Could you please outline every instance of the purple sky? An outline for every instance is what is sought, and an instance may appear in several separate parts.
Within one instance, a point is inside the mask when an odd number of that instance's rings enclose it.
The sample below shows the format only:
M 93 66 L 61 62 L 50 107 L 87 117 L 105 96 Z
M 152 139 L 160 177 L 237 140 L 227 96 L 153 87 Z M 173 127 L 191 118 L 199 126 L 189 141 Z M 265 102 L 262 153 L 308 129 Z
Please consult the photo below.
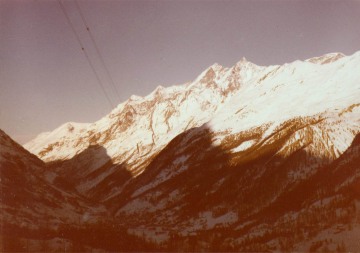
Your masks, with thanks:
M 146 95 L 158 85 L 168 86 L 192 80 L 207 67 L 216 62 L 227 67 L 232 66 L 244 56 L 249 60 L 259 65 L 280 64 L 332 52 L 340 52 L 351 54 L 360 49 L 360 1 L 171 1 L 122 1 L 78 0 L 80 6 L 120 94 L 120 100 L 115 94 L 88 35 L 73 1 L 64 1 L 63 3 L 113 103 L 117 104 L 127 99 L 131 94 Z M 51 130 L 68 121 L 83 122 L 93 122 L 110 112 L 111 108 L 86 60 L 84 55 L 56 0 L 0 0 L 0 128 L 22 144 L 42 132 Z

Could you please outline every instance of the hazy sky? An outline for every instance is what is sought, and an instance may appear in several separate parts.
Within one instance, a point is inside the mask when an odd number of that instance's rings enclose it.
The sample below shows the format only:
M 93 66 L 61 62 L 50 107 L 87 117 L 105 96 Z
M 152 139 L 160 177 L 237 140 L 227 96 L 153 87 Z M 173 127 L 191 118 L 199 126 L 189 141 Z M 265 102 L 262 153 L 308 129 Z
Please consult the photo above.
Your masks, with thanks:
M 280 64 L 332 52 L 342 52 L 349 55 L 360 50 L 360 1 L 191 1 L 136 1 L 77 0 L 120 95 L 120 100 L 115 94 L 93 46 L 74 1 L 62 1 L 69 16 L 113 103 L 117 104 L 127 99 L 131 94 L 146 95 L 158 85 L 168 86 L 192 80 L 206 68 L 216 62 L 227 67 L 232 66 L 244 56 L 249 60 L 259 65 Z M 57 1 L 53 0 L 0 0 L 0 127 L 13 138 L 22 143 L 42 132 L 51 130 L 68 121 L 83 122 L 93 122 L 110 112 L 111 108 L 98 83 Z

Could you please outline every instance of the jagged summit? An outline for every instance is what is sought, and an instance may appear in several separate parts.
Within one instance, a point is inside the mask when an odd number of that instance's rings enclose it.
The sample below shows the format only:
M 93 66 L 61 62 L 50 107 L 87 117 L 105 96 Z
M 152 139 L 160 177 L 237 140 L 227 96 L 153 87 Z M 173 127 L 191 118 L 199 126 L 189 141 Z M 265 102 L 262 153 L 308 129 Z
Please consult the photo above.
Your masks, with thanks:
M 219 70 L 223 68 L 223 66 L 216 62 L 216 63 L 213 64 L 207 69 L 211 68 L 215 71 Z
M 205 83 L 209 80 L 214 79 L 216 76 L 223 68 L 224 67 L 217 63 L 214 63 L 214 64 L 204 70 L 194 81 L 194 83 L 196 82 L 200 82 Z
M 242 57 L 240 60 L 240 61 L 237 62 L 236 65 L 241 65 L 250 64 L 254 64 L 255 66 L 255 64 L 249 61 L 248 61 L 246 57 Z
M 317 64 L 327 64 L 338 60 L 346 56 L 346 55 L 342 54 L 344 53 L 337 52 L 333 53 L 329 53 L 318 57 L 314 57 L 306 60 L 308 62 L 314 63 Z
M 135 101 L 141 100 L 143 98 L 141 96 L 135 95 L 131 95 L 130 98 L 130 100 Z
M 297 89 L 303 89 L 306 93 L 308 83 L 310 88 L 313 79 L 317 78 L 318 73 L 299 62 L 278 66 L 260 67 L 242 58 L 233 68 L 225 68 L 216 63 L 205 70 L 191 83 L 166 88 L 159 86 L 150 94 L 144 97 L 131 96 L 130 99 L 119 105 L 107 116 L 92 124 L 81 124 L 71 123 L 71 127 L 65 124 L 54 131 L 50 134 L 46 134 L 24 145 L 28 149 L 37 155 L 41 152 L 41 157 L 46 160 L 56 157 L 60 159 L 70 158 L 78 152 L 79 145 L 85 148 L 87 140 L 96 140 L 93 135 L 100 136 L 99 141 L 105 133 L 112 134 L 106 138 L 106 143 L 110 143 L 123 136 L 127 139 L 126 145 L 134 146 L 139 140 L 131 141 L 133 137 L 128 136 L 143 136 L 141 143 L 145 142 L 151 145 L 154 140 L 158 139 L 157 143 L 165 143 L 177 134 L 191 127 L 198 126 L 210 120 L 215 113 L 228 101 L 251 83 L 263 85 L 264 89 L 260 95 L 268 93 L 277 94 L 288 94 L 284 98 L 289 97 Z M 339 53 L 334 53 L 312 58 L 306 61 L 324 63 L 346 57 Z M 324 72 L 330 72 L 337 68 L 336 64 L 329 66 Z M 253 91 L 252 97 L 257 98 L 260 88 Z M 326 87 L 317 86 L 316 92 L 321 92 Z M 336 90 L 336 86 L 330 86 L 327 91 Z M 65 146 L 61 143 L 68 143 L 70 146 L 60 152 Z M 82 139 L 81 145 L 76 143 L 78 138 Z M 173 133 L 168 137 L 162 137 L 167 133 Z M 282 105 L 278 108 L 293 108 Z M 304 106 L 299 106 L 295 111 L 299 111 Z M 245 98 L 241 101 L 247 102 L 249 98 Z M 237 96 L 232 101 L 239 101 Z M 241 93 L 243 97 L 248 91 Z M 113 154 L 118 153 L 112 148 Z M 233 102 L 234 108 L 238 104 Z M 274 91 L 268 90 L 271 86 Z M 265 86 L 268 82 L 272 84 Z M 261 111 L 259 108 L 254 111 Z M 264 104 L 264 108 L 269 107 Z M 149 136 L 149 141 L 145 136 Z

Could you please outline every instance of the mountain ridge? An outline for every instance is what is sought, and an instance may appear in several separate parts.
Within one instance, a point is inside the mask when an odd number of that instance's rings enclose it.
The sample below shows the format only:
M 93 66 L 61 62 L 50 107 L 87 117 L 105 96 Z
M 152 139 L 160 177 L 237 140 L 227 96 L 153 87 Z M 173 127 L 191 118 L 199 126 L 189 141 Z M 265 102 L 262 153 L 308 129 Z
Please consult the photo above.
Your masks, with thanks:
M 66 123 L 40 140 L 34 140 L 24 146 L 47 162 L 55 162 L 60 163 L 64 160 L 64 167 L 72 167 L 75 179 L 78 172 L 83 175 L 89 174 L 107 162 L 97 161 L 96 166 L 91 165 L 87 168 L 87 172 L 81 172 L 82 168 L 76 169 L 77 165 L 68 166 L 66 160 L 71 158 L 91 145 L 100 145 L 104 147 L 115 164 L 121 164 L 126 163 L 128 168 L 134 176 L 140 175 L 155 156 L 177 135 L 191 128 L 207 123 L 211 124 L 211 128 L 219 131 L 236 132 L 245 130 L 249 127 L 258 126 L 276 121 L 282 122 L 293 117 L 312 115 L 324 112 L 330 104 L 334 109 L 346 108 L 343 100 L 336 98 L 348 96 L 345 102 L 353 105 L 349 98 L 353 96 L 352 101 L 357 101 L 352 88 L 343 90 L 339 80 L 328 80 L 329 73 L 338 71 L 346 73 L 343 69 L 341 61 L 357 59 L 356 55 L 338 58 L 338 54 L 329 54 L 320 57 L 331 59 L 335 57 L 337 61 L 327 64 L 316 64 L 306 61 L 295 61 L 289 64 L 261 67 L 242 59 L 231 68 L 225 68 L 218 64 L 214 64 L 203 71 L 193 82 L 180 86 L 174 86 L 167 88 L 159 87 L 143 98 L 133 97 L 118 105 L 112 112 L 95 123 L 89 124 Z M 79 189 L 89 189 L 87 178 L 79 177 L 84 183 L 79 185 Z M 323 71 L 322 87 L 312 85 Z M 350 136 L 339 150 L 338 154 L 345 150 L 352 140 Z M 269 102 L 267 93 L 279 98 L 271 101 L 272 105 L 265 105 Z M 330 100 L 333 96 L 334 103 L 325 103 L 325 95 Z M 312 109 L 307 111 L 303 104 L 307 102 Z M 301 99 L 301 93 L 305 96 L 316 99 Z M 311 89 L 318 95 L 308 94 Z M 298 107 L 289 105 L 297 101 Z M 317 102 L 321 98 L 323 106 Z M 219 134 L 217 142 L 223 138 Z M 281 113 L 273 114 L 277 111 L 284 111 Z M 337 102 L 340 108 L 335 108 Z M 325 94 L 326 89 L 330 94 Z
M 109 115 L 110 117 L 116 114 L 118 110 L 122 110 L 122 105 L 127 104 L 132 101 L 137 101 L 143 99 L 144 102 L 150 99 L 156 94 L 158 94 L 160 90 L 179 90 L 190 85 L 194 85 L 199 82 L 203 78 L 204 74 L 214 67 L 219 71 L 224 69 L 229 70 L 235 70 L 238 66 L 243 64 L 252 66 L 261 67 L 249 62 L 244 58 L 237 63 L 236 63 L 234 67 L 230 68 L 225 68 L 220 65 L 216 63 L 206 69 L 191 83 L 186 83 L 182 85 L 177 85 L 166 88 L 160 88 L 162 89 L 157 88 L 152 92 L 148 95 L 144 97 L 134 95 L 130 97 L 129 99 L 122 103 L 117 106 Z M 48 133 L 43 133 L 39 136 L 34 139 L 23 145 L 26 148 L 31 152 L 37 153 L 39 152 L 38 148 L 34 148 L 34 144 L 32 143 L 39 142 L 36 138 L 44 139 L 50 132 L 46 132 Z M 68 122 L 58 128 L 59 129 L 63 127 L 67 124 L 72 124 L 79 125 L 78 128 L 82 125 L 85 127 L 95 123 L 82 123 Z M 329 53 L 319 57 L 331 58 L 334 55 L 338 55 L 341 53 Z M 268 67 L 274 67 L 279 68 L 279 65 L 273 65 Z M 305 62 L 309 61 L 314 58 L 310 58 L 304 61 Z M 57 132 L 57 129 L 51 132 L 51 133 Z M 267 78 L 264 75 L 263 78 Z M 234 77 L 230 77 L 231 80 Z M 137 98 L 134 100 L 134 96 Z M 298 61 L 294 61 L 294 63 Z M 270 74 L 272 73 L 267 73 Z
M 350 56 L 334 53 L 281 65 L 259 66 L 243 59 L 230 68 L 215 64 L 207 68 L 193 81 L 180 86 L 158 87 L 146 97 L 132 96 L 98 121 L 88 124 L 67 123 L 52 132 L 30 142 L 24 146 L 40 157 L 57 180 L 67 180 L 74 191 L 82 196 L 105 206 L 116 222 L 129 228 L 129 232 L 159 244 L 165 243 L 165 250 L 179 249 L 193 251 L 206 249 L 230 251 L 234 250 L 257 251 L 320 249 L 343 247 L 340 240 L 345 231 L 335 232 L 337 227 L 352 226 L 346 233 L 355 234 L 359 229 L 357 218 L 359 197 L 356 193 L 358 145 L 360 124 L 360 51 Z M 287 226 L 296 229 L 296 237 L 292 238 Z M 347 240 L 351 250 L 356 248 L 354 242 Z M 342 174 L 338 170 L 346 172 L 339 182 L 335 179 Z M 321 241 L 330 238 L 335 240 L 331 243 Z M 321 217 L 326 217 L 329 222 L 322 222 Z M 170 243 L 176 237 L 177 246 Z M 216 239 L 223 241 L 216 246 Z M 329 184 L 322 178 L 329 178 Z M 327 236 L 320 235 L 326 230 Z M 302 191 L 310 194 L 302 196 Z M 355 187 L 354 193 L 348 192 Z M 191 237 L 196 239 L 193 245 Z

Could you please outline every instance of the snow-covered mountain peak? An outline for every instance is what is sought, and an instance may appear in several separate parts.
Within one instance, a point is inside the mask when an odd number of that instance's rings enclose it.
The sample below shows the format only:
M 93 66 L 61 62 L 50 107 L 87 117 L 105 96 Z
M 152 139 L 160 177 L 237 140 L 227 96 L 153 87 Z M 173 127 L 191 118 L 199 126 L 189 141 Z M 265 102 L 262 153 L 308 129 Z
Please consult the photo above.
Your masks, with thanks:
M 217 63 L 214 63 L 214 64 L 204 70 L 194 81 L 194 83 L 200 83 L 205 84 L 213 80 L 219 75 L 222 70 L 224 70 L 224 67 Z
M 239 67 L 250 64 L 255 64 L 249 61 L 244 57 L 243 57 L 239 60 L 241 61 L 238 61 L 235 65 L 235 66 L 239 66 Z
M 210 68 L 214 70 L 216 72 L 221 71 L 224 67 L 218 63 L 215 63 L 208 68 Z
M 166 88 L 161 85 L 159 85 L 155 88 L 154 92 L 156 93 L 160 93 Z
M 327 64 L 336 61 L 341 58 L 345 57 L 345 55 L 341 53 L 337 52 L 333 52 L 335 53 L 330 53 L 317 57 L 313 57 L 305 61 L 313 63 L 318 64 Z
M 232 67 L 228 70 L 231 72 L 230 78 L 237 82 L 244 84 L 248 83 L 250 80 L 259 75 L 261 71 L 265 69 L 265 67 L 259 66 L 249 61 L 244 57 Z
M 203 71 L 193 82 L 164 88 L 160 86 L 147 96 L 141 97 L 134 96 L 119 105 L 108 115 L 93 124 L 65 124 L 52 132 L 25 144 L 26 148 L 47 162 L 69 159 L 83 152 L 91 145 L 97 145 L 106 150 L 106 155 L 115 164 L 125 164 L 133 176 L 140 175 L 156 155 L 176 136 L 190 129 L 207 124 L 216 133 L 238 134 L 242 131 L 252 131 L 253 127 L 271 125 L 275 127 L 280 125 L 284 122 L 295 118 L 312 117 L 328 112 L 331 118 L 338 113 L 359 102 L 359 74 L 355 70 L 360 65 L 360 54 L 356 54 L 328 64 L 320 65 L 302 61 L 297 61 L 279 66 L 259 66 L 243 59 L 230 69 L 215 64 Z M 79 163 L 73 173 L 91 174 L 96 167 L 83 166 Z M 79 189 L 86 191 L 89 187 L 85 177 L 79 184 Z M 352 137 L 347 137 L 346 145 L 340 144 L 346 147 Z M 344 150 L 337 145 L 333 150 Z M 353 124 L 357 121 L 349 120 Z
M 234 67 L 238 69 L 245 68 L 255 68 L 259 67 L 259 66 L 252 62 L 247 59 L 248 58 L 243 57 L 240 59 L 241 60 L 237 62 Z
M 310 240 L 314 234 L 322 230 L 328 219 L 336 234 L 340 231 L 346 218 L 352 226 L 358 214 L 357 205 L 344 204 L 354 199 L 354 189 L 358 192 L 359 179 L 360 89 L 360 51 L 349 57 L 336 53 L 281 65 L 259 66 L 243 59 L 229 69 L 215 64 L 206 69 L 192 82 L 165 88 L 160 86 L 148 95 L 143 97 L 133 96 L 116 107 L 110 114 L 91 124 L 66 123 L 52 132 L 40 136 L 25 146 L 44 161 L 50 163 L 42 170 L 52 172 L 51 178 L 44 172 L 47 182 L 68 182 L 65 186 L 98 203 L 104 203 L 112 215 L 112 220 L 145 236 L 148 230 L 151 238 L 157 238 L 161 235 L 172 244 L 185 235 L 183 242 L 199 241 L 207 251 L 206 243 L 217 246 L 223 237 L 223 245 L 229 242 L 232 246 L 222 251 L 241 249 L 245 251 L 283 251 L 285 243 L 278 236 L 288 234 L 289 227 L 298 233 L 297 240 Z M 347 198 L 338 198 L 345 186 L 353 188 Z M 0 130 L 0 145 L 5 138 Z M 318 221 L 318 229 L 311 225 Z M 330 201 L 325 200 L 329 197 L 336 197 Z M 4 152 L 0 148 L 0 159 Z M 247 248 L 248 243 L 255 247 Z M 311 210 L 312 203 L 317 206 Z M 213 236 L 223 233 L 222 237 Z M 290 247 L 285 250 L 299 249 Z
M 244 127 L 249 124 L 253 126 L 272 121 L 280 121 L 294 117 L 301 116 L 308 116 L 313 115 L 327 111 L 336 112 L 337 110 L 344 109 L 359 102 L 359 86 L 360 72 L 355 74 L 354 71 L 360 64 L 360 57 L 349 57 L 344 58 L 343 66 L 336 63 L 331 64 L 327 64 L 320 67 L 307 62 L 298 61 L 280 66 L 271 66 L 263 70 L 260 75 L 260 79 L 253 79 L 249 81 L 245 89 L 231 99 L 224 107 L 227 113 L 220 113 L 222 116 L 212 122 L 221 128 L 229 124 L 229 128 L 234 128 Z M 242 115 L 249 115 L 246 117 L 240 115 L 234 118 L 230 111 L 236 112 L 242 109 Z
M 131 101 L 138 101 L 142 99 L 143 99 L 143 97 L 136 95 L 131 95 L 129 99 Z

